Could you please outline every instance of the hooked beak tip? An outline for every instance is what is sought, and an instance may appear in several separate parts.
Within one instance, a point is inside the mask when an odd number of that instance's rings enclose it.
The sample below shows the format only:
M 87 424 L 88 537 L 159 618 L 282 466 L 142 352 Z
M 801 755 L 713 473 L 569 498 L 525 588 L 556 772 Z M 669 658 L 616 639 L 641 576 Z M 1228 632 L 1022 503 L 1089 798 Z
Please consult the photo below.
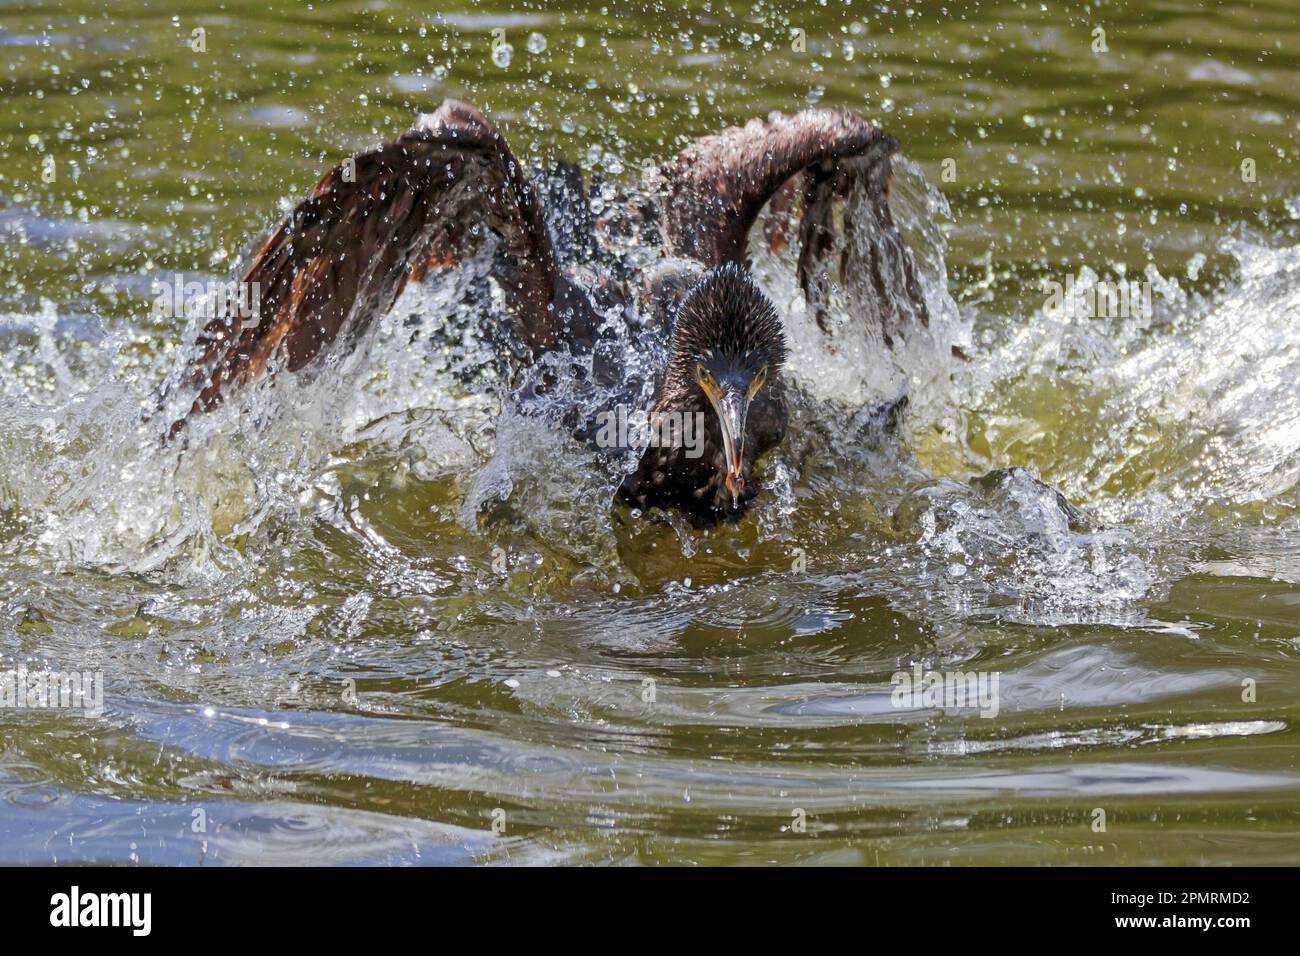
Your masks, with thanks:
M 724 482 L 726 488 L 732 498 L 733 507 L 738 505 L 740 496 L 742 495 L 744 488 L 744 477 L 737 471 L 728 470 Z
M 749 403 L 749 396 L 744 388 L 731 386 L 716 394 L 708 395 L 718 416 L 725 462 L 725 467 L 722 484 L 731 499 L 731 510 L 739 510 L 745 489 L 744 466 L 743 462 L 746 422 Z

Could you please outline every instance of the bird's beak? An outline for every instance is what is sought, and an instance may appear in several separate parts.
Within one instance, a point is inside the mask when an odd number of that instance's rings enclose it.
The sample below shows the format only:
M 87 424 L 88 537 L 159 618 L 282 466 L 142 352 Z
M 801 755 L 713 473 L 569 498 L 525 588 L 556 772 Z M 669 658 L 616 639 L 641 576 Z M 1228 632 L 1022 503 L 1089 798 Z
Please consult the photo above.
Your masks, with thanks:
M 748 387 L 725 385 L 717 397 L 710 396 L 720 424 L 726 464 L 725 486 L 732 498 L 732 507 L 738 507 L 740 498 L 744 490 L 744 479 L 742 471 L 742 459 L 744 447 L 747 414 L 750 402 L 750 396 Z

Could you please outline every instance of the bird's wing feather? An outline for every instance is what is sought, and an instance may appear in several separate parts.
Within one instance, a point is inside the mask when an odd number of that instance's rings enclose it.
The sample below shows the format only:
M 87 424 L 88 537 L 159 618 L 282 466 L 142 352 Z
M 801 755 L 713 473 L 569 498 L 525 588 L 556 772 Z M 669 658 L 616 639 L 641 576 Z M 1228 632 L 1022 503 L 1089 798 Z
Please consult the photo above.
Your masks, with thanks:
M 801 204 L 799 280 L 821 322 L 831 256 L 841 254 L 840 272 L 862 266 L 882 300 L 902 299 L 889 307 L 908 314 L 886 321 L 886 329 L 912 318 L 927 325 L 928 316 L 911 257 L 894 225 L 887 197 L 897 142 L 872 122 L 843 109 L 811 109 L 789 116 L 778 113 L 694 141 L 658 170 L 657 184 L 663 212 L 663 228 L 670 252 L 712 264 L 747 260 L 748 233 L 769 199 L 782 213 L 797 201 Z M 831 212 L 834 201 L 846 197 L 859 182 L 866 190 L 872 242 L 866 252 L 836 242 Z M 785 240 L 776 229 L 767 236 L 774 248 Z
M 420 279 L 428 268 L 457 263 L 473 255 L 490 234 L 497 235 L 505 248 L 494 258 L 523 342 L 533 350 L 547 345 L 554 333 L 548 304 L 559 273 L 535 188 L 495 127 L 475 108 L 449 99 L 433 114 L 420 116 L 412 127 L 391 142 L 358 155 L 328 172 L 263 245 L 242 280 L 257 285 L 260 308 L 257 318 L 215 318 L 203 328 L 184 381 L 199 391 L 191 411 L 209 410 L 232 389 L 262 377 L 274 367 L 300 369 L 340 337 L 352 342 L 369 323 L 389 310 L 409 278 Z

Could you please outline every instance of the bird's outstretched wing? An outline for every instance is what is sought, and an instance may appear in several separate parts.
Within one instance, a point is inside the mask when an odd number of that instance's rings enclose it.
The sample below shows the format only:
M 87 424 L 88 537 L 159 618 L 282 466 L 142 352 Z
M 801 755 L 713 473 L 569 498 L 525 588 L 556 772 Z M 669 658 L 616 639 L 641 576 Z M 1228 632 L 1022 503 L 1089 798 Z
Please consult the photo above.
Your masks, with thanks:
M 215 318 L 204 327 L 183 380 L 198 392 L 190 414 L 215 407 L 231 389 L 252 382 L 274 368 L 301 369 L 335 340 L 353 341 L 369 323 L 389 310 L 409 278 L 421 279 L 427 269 L 457 263 L 473 255 L 492 234 L 501 240 L 493 271 L 503 286 L 523 344 L 535 351 L 548 345 L 555 332 L 550 304 L 559 272 L 535 187 L 493 124 L 471 106 L 447 99 L 434 114 L 421 115 L 412 127 L 389 143 L 360 154 L 329 171 L 262 246 L 242 280 L 257 285 L 258 315 Z
M 658 169 L 657 186 L 661 200 L 664 235 L 672 253 L 711 264 L 747 260 L 748 233 L 768 200 L 783 211 L 798 203 L 802 208 L 800 227 L 799 280 L 824 329 L 824 304 L 832 259 L 838 254 L 841 280 L 850 272 L 869 281 L 874 289 L 886 335 L 913 320 L 928 325 L 928 315 L 912 257 L 895 226 L 887 199 L 897 141 L 873 123 L 847 110 L 813 108 L 790 116 L 776 113 L 695 141 Z M 859 184 L 865 191 L 868 243 L 837 242 L 832 211 L 835 200 L 847 198 Z M 778 229 L 767 235 L 774 246 L 785 238 Z

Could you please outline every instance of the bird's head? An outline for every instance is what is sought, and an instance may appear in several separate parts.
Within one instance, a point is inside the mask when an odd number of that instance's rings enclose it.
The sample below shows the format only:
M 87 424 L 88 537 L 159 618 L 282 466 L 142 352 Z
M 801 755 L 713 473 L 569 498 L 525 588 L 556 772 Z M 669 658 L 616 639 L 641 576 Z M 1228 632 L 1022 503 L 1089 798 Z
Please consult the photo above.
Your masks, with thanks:
M 659 409 L 701 410 L 705 417 L 706 442 L 692 490 L 697 506 L 731 516 L 738 515 L 757 489 L 747 488 L 754 459 L 779 439 L 785 424 L 784 402 L 778 396 L 778 378 L 787 353 L 781 322 L 775 308 L 742 266 L 727 264 L 705 271 L 680 304 L 673 327 Z

